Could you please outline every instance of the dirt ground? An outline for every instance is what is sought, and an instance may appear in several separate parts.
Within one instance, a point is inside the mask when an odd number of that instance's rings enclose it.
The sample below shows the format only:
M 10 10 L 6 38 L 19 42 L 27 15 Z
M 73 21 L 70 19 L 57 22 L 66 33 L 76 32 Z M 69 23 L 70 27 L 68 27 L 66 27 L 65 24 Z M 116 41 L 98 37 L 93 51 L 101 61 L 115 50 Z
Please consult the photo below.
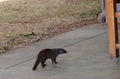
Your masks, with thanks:
M 100 0 L 10 0 L 0 3 L 0 53 L 6 52 L 8 50 L 14 49 L 20 47 L 42 40 L 47 39 L 56 35 L 73 30 L 91 24 L 98 23 L 96 18 L 97 14 L 100 10 Z
M 14 39 L 12 39 L 7 43 L 12 43 L 13 45 L 14 46 L 10 48 L 6 46 L 6 47 L 3 48 L 6 50 L 15 49 L 16 48 L 31 44 L 32 43 L 43 40 L 50 38 L 56 35 L 61 34 L 65 32 L 68 32 L 79 28 L 84 27 L 91 24 L 98 24 L 99 23 L 97 19 L 92 19 L 88 20 L 78 21 L 72 23 L 68 25 L 59 25 L 54 28 L 50 28 L 46 29 L 47 33 L 45 34 L 46 33 L 42 34 L 38 35 L 40 34 L 36 35 L 38 34 L 33 34 L 32 36 L 32 32 L 30 36 L 28 35 L 29 36 L 25 35 L 27 36 L 23 35 L 24 39 L 18 39 L 18 42 L 14 41 Z

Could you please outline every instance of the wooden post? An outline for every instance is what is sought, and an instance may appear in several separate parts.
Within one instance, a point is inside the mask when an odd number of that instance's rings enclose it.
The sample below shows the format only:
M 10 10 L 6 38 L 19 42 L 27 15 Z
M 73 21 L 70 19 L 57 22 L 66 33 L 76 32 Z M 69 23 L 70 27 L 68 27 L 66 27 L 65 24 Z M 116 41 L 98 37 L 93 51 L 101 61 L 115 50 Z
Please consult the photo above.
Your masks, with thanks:
M 106 9 L 107 17 L 108 31 L 108 39 L 109 43 L 108 41 L 109 45 L 109 49 L 110 57 L 115 58 L 115 57 L 119 57 L 119 51 L 116 47 L 116 46 L 118 42 L 118 31 L 117 22 L 117 18 L 115 18 L 116 6 L 116 0 L 106 0 Z

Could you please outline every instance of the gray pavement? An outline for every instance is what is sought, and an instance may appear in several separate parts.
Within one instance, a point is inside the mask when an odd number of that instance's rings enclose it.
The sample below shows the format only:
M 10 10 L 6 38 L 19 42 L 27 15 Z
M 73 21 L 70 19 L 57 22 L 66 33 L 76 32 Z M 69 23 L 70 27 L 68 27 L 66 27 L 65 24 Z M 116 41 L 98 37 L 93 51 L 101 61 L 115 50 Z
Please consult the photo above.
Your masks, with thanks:
M 31 45 L 16 49 L 17 50 L 13 50 L 6 52 L 8 53 L 2 54 L 0 56 L 0 79 L 120 79 L 120 60 L 118 59 L 111 59 L 110 60 L 108 51 L 107 32 L 107 28 L 105 24 L 93 24 L 95 25 L 90 25 L 76 30 L 58 35 L 49 39 L 32 44 Z M 44 48 L 58 48 L 56 47 L 61 47 L 66 49 L 68 52 L 68 53 L 64 55 L 60 55 L 57 59 L 58 63 L 57 65 L 52 65 L 50 60 L 46 61 L 47 65 L 43 70 L 39 64 L 39 66 L 36 71 L 32 71 L 32 68 L 36 58 L 35 57 L 37 56 L 38 52 Z

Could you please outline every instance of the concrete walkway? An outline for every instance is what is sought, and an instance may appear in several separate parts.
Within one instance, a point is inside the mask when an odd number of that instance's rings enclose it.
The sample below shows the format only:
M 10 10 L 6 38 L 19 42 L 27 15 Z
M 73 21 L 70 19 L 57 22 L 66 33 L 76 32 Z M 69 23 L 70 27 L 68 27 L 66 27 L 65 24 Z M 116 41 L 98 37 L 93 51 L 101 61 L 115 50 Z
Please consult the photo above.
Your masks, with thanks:
M 76 30 L 56 36 L 50 39 L 38 42 L 25 47 L 14 50 L 12 50 L 4 54 L 1 54 L 0 57 L 0 79 L 120 79 L 120 66 L 119 59 L 111 59 L 109 58 L 107 38 L 107 28 L 105 24 L 97 24 L 93 25 L 90 25 L 85 27 L 79 28 L 81 29 Z M 52 65 L 50 60 L 46 61 L 47 65 L 43 70 L 39 64 L 39 66 L 36 71 L 32 71 L 32 68 L 35 61 L 35 58 L 39 51 L 44 48 L 58 48 L 56 47 L 61 47 L 66 49 L 68 52 L 68 53 L 64 55 L 60 55 L 57 59 L 58 63 L 57 65 Z

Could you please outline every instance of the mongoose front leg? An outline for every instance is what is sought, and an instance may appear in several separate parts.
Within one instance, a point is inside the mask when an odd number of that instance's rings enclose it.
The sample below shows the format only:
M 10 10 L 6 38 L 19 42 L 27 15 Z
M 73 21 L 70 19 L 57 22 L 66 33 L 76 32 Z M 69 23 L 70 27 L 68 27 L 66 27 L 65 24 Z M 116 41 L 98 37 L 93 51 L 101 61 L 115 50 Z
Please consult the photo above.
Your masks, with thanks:
M 57 64 L 59 62 L 56 62 L 56 58 L 58 57 L 54 57 L 53 59 L 52 57 L 52 63 L 53 63 Z

